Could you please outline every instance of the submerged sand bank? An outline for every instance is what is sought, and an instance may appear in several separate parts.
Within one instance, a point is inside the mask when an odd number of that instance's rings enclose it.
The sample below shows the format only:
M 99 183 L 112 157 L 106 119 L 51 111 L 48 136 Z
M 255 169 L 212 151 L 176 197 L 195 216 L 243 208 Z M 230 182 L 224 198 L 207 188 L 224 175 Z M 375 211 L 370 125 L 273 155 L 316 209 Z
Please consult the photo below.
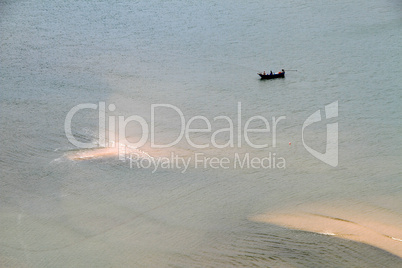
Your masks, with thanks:
M 85 160 L 103 158 L 114 157 L 118 157 L 120 156 L 124 158 L 127 157 L 128 153 L 130 153 L 135 154 L 140 157 L 147 158 L 151 157 L 149 154 L 143 151 L 138 149 L 134 149 L 134 148 L 129 150 L 125 149 L 124 151 L 119 149 L 118 147 L 108 147 L 104 148 L 101 148 L 82 150 L 71 152 L 67 154 L 67 158 L 71 160 Z
M 84 160 L 104 158 L 118 158 L 127 159 L 131 157 L 148 158 L 168 156 L 173 150 L 170 148 L 157 149 L 151 148 L 149 144 L 144 145 L 140 148 L 135 148 L 118 143 L 113 146 L 109 147 L 99 147 L 91 149 L 82 149 L 66 153 L 66 157 L 71 160 Z M 176 151 L 185 156 L 187 152 L 185 150 L 176 149 Z
M 341 238 L 355 241 L 378 247 L 402 258 L 402 219 L 401 215 L 395 214 L 383 209 L 367 206 L 360 205 L 355 207 L 351 207 L 344 204 L 340 206 L 310 204 L 306 205 L 297 206 L 293 208 L 259 215 L 252 217 L 251 220 L 258 222 L 264 222 L 292 229 L 300 230 L 335 236 Z

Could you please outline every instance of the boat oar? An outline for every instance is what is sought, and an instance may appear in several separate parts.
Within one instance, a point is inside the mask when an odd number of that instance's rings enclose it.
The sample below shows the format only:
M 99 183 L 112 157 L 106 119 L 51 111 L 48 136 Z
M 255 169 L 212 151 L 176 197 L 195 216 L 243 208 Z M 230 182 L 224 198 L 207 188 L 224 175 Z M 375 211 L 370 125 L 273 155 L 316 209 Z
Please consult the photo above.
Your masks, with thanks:
M 289 69 L 285 69 L 285 71 L 298 71 L 294 69 L 287 70 Z

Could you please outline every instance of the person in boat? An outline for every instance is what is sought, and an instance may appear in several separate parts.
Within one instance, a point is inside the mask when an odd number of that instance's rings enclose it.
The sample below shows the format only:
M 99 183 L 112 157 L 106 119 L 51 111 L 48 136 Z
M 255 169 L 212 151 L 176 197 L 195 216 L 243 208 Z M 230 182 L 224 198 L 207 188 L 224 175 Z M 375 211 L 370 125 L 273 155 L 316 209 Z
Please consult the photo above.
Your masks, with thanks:
M 264 70 L 263 75 L 266 75 L 266 72 Z
M 284 71 L 286 70 L 282 69 L 282 73 L 286 72 Z
M 272 69 L 270 72 L 270 75 L 273 75 Z

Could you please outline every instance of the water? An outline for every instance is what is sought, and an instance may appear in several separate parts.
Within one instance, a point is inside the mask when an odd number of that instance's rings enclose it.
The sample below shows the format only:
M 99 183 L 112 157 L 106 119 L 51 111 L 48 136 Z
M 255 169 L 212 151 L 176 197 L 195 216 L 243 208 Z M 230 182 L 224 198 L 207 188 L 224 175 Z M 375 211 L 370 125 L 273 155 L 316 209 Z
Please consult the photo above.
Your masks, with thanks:
M 251 221 L 254 215 L 310 204 L 347 207 L 370 219 L 383 220 L 394 226 L 402 226 L 401 150 L 401 4 L 396 1 L 343 1 L 329 4 L 318 1 L 303 3 L 298 2 L 226 1 L 215 2 L 189 1 L 105 2 L 26 1 L 17 3 L 5 2 L 0 3 L 1 55 L 1 197 L 0 266 L 20 267 L 159 266 L 263 266 L 278 267 L 401 266 L 401 258 L 370 245 L 319 234 L 288 229 L 270 224 Z M 238 107 L 240 101 L 242 125 L 252 116 L 259 115 L 267 118 L 272 129 L 272 117 L 287 116 L 278 125 L 275 148 L 272 134 L 250 134 L 253 143 L 270 145 L 264 149 L 251 148 L 242 139 L 242 147 L 195 149 L 184 140 L 169 150 L 192 157 L 198 152 L 232 161 L 236 152 L 264 158 L 270 152 L 285 159 L 287 168 L 196 168 L 193 163 L 188 169 L 137 169 L 115 157 L 80 161 L 70 160 L 68 156 L 83 151 L 74 147 L 66 138 L 64 124 L 67 113 L 79 103 L 115 104 L 115 111 L 107 111 L 107 116 L 138 115 L 150 122 L 151 104 L 167 103 L 179 108 L 187 120 L 200 114 L 212 122 L 212 132 L 229 126 L 224 120 L 213 120 L 217 115 L 233 118 L 237 145 Z M 304 121 L 317 110 L 337 100 L 339 107 L 338 118 L 324 120 L 305 130 L 305 142 L 317 151 L 325 152 L 326 124 L 339 122 L 339 165 L 332 167 L 313 157 L 303 146 L 301 129 Z M 98 138 L 97 110 L 81 110 L 72 120 L 72 129 L 76 139 L 85 142 L 96 142 Z M 179 134 L 180 122 L 176 112 L 161 109 L 157 116 L 157 141 L 170 141 Z M 256 73 L 262 71 L 278 71 L 283 68 L 298 70 L 286 72 L 286 79 L 260 81 Z M 197 133 L 190 137 L 198 144 L 211 143 L 211 133 Z M 127 127 L 129 136 L 138 137 L 138 124 Z M 227 132 L 216 136 L 220 145 L 229 140 Z M 260 129 L 261 120 L 250 124 Z M 193 127 L 205 127 L 199 120 Z

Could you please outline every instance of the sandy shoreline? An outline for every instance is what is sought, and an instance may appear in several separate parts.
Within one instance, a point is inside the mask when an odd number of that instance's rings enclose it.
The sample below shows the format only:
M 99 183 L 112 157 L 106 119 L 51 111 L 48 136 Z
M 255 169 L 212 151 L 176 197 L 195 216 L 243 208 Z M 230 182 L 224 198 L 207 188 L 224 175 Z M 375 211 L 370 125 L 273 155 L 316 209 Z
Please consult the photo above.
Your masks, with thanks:
M 397 215 L 392 214 L 385 210 L 367 206 L 360 205 L 356 207 L 340 206 L 309 204 L 274 212 L 258 215 L 251 217 L 252 221 L 268 223 L 292 229 L 306 231 L 328 235 L 363 243 L 380 248 L 402 258 L 402 219 Z

